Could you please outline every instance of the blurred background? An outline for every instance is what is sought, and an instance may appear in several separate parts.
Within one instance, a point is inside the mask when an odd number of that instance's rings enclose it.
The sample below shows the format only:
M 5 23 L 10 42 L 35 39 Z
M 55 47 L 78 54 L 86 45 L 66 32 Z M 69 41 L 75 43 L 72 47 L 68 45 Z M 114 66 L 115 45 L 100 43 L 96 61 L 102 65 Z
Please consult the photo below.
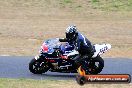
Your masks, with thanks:
M 61 37 L 59 38 L 65 37 L 65 29 L 71 24 L 75 24 L 80 32 L 86 36 L 93 44 L 98 43 L 108 43 L 112 44 L 112 49 L 103 56 L 106 57 L 125 57 L 132 58 L 132 0 L 0 0 L 0 55 L 26 56 L 33 56 L 37 54 L 40 47 L 44 40 L 45 40 L 49 38 Z

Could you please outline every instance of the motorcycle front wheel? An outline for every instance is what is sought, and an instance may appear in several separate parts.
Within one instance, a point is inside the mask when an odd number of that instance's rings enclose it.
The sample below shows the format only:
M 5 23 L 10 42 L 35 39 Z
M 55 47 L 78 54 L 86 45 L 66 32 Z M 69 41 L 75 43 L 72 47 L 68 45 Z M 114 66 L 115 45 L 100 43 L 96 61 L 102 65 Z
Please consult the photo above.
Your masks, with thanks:
M 34 73 L 35 74 L 41 74 L 46 72 L 50 69 L 49 68 L 48 62 L 37 59 L 39 60 L 36 60 L 35 58 L 31 60 L 29 64 L 29 68 L 30 72 Z

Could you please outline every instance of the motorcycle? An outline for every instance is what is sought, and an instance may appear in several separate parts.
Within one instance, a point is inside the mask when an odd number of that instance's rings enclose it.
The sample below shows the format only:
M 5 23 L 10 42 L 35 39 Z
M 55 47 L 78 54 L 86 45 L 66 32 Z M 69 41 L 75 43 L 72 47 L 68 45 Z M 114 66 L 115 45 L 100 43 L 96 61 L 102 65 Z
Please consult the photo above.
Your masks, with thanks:
M 48 71 L 55 72 L 72 73 L 76 73 L 78 72 L 78 68 L 75 64 L 75 61 L 72 59 L 75 57 L 79 54 L 79 52 L 74 50 L 74 45 L 69 45 L 69 43 L 65 42 L 59 42 L 59 39 L 57 38 L 52 38 L 54 39 L 49 39 L 45 41 L 44 42 L 42 45 L 38 55 L 37 55 L 31 60 L 29 64 L 29 68 L 30 72 L 34 73 L 35 74 L 40 74 L 44 73 Z M 101 72 L 104 66 L 104 60 L 99 56 L 109 50 L 111 47 L 111 45 L 109 44 L 97 44 L 93 45 L 93 46 L 95 50 L 94 55 L 93 54 L 92 58 L 88 58 L 88 60 L 83 62 L 87 62 L 87 65 L 89 69 L 87 70 L 89 70 L 89 74 L 97 74 Z M 71 54 L 71 57 L 68 57 L 69 54 Z M 83 74 L 85 73 L 81 73 L 81 71 L 80 70 L 80 74 Z M 79 68 L 81 69 L 81 63 Z

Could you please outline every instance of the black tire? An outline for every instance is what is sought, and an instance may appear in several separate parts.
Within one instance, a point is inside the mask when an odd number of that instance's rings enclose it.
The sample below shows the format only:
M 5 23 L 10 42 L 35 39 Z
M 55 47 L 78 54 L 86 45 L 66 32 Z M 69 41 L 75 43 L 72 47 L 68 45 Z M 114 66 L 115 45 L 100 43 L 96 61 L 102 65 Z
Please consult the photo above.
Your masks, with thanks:
M 35 74 L 41 74 L 47 72 L 49 69 L 48 62 L 40 60 L 32 59 L 29 64 L 29 68 L 30 72 L 34 73 Z M 40 67 L 40 65 L 41 65 L 41 66 Z
M 83 86 L 86 82 L 86 78 L 83 76 L 76 76 L 76 80 L 79 85 Z
M 97 74 L 101 72 L 104 66 L 104 60 L 99 56 L 95 57 L 97 58 L 92 58 L 91 62 L 90 62 L 88 67 L 89 69 L 89 73 L 92 74 Z M 98 63 L 98 65 L 95 64 Z

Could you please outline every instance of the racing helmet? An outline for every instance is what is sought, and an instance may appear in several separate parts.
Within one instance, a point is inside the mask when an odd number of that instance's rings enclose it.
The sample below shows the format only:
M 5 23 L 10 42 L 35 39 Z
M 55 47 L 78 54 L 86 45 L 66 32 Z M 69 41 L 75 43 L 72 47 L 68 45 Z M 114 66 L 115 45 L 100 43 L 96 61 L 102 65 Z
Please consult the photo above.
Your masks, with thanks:
M 66 37 L 68 41 L 75 41 L 77 38 L 78 34 L 77 29 L 75 25 L 73 25 L 69 26 L 66 30 Z

